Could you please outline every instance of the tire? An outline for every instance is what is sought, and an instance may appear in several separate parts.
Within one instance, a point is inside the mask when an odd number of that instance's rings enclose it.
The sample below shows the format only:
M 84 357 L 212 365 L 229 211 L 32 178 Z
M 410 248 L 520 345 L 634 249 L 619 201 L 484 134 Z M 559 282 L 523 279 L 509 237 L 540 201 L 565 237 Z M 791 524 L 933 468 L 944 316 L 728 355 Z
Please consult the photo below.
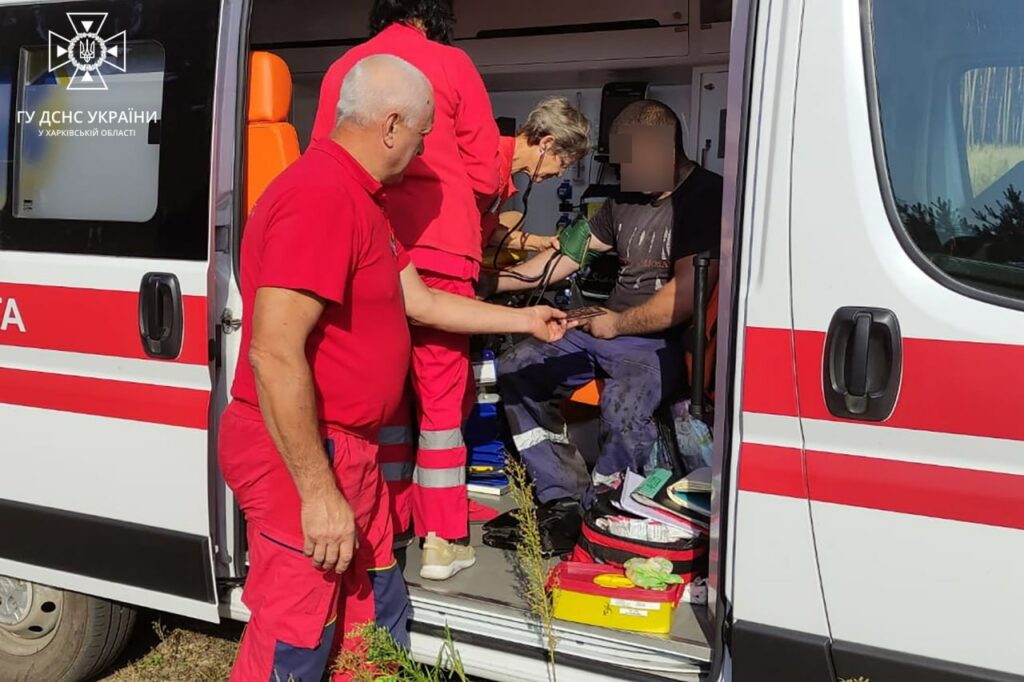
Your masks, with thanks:
M 82 682 L 93 679 L 110 666 L 123 651 L 136 622 L 136 610 L 131 607 L 94 597 L 0 577 L 0 604 L 5 594 L 10 598 L 11 584 L 16 586 L 18 596 L 23 596 L 26 585 L 31 596 L 27 605 L 14 614 L 0 608 L 0 682 Z

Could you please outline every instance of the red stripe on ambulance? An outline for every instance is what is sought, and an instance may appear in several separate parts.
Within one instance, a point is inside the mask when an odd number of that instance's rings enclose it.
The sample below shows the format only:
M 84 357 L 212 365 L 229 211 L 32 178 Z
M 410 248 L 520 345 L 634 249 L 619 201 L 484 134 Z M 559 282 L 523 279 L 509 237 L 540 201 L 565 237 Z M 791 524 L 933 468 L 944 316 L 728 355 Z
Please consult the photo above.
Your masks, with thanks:
M 892 416 L 880 424 L 868 422 L 849 422 L 859 424 L 1024 441 L 1024 421 L 1018 408 L 1024 404 L 1024 346 L 909 338 L 903 340 L 903 377 L 900 395 Z M 810 419 L 846 421 L 832 416 L 825 405 L 821 383 L 825 333 L 799 330 L 795 335 L 787 329 L 747 328 L 743 411 L 786 416 L 798 416 L 793 388 L 793 338 L 796 346 L 796 370 L 799 389 L 801 416 Z
M 810 451 L 806 460 L 807 478 L 806 490 L 813 501 L 1024 530 L 1024 476 L 1020 475 L 842 454 Z M 739 471 L 740 490 L 795 498 L 806 498 L 801 453 L 798 449 L 743 443 Z
M 137 292 L 0 283 L 0 314 L 7 310 L 4 306 L 16 306 L 17 321 L 13 312 L 4 313 L 9 322 L 0 329 L 0 345 L 128 358 L 148 359 L 141 342 L 139 331 L 139 296 Z M 206 298 L 202 296 L 182 296 L 184 337 L 181 353 L 175 362 L 205 366 L 209 360 Z
M 209 391 L 22 370 L 0 368 L 0 403 L 188 428 L 206 429 L 208 425 Z

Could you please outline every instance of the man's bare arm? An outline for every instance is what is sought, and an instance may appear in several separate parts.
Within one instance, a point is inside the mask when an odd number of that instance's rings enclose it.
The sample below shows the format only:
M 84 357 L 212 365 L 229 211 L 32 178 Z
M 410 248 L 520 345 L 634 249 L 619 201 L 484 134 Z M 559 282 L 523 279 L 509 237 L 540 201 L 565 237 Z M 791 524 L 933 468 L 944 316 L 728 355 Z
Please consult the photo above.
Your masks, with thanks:
M 612 313 L 593 319 L 589 325 L 585 325 L 591 333 L 600 338 L 613 338 L 620 335 L 637 335 L 661 332 L 692 319 L 695 276 L 692 257 L 676 261 L 673 278 L 647 301 L 640 305 L 619 313 Z M 713 287 L 718 277 L 718 261 L 711 261 L 708 273 L 709 287 Z
M 537 306 L 529 308 L 515 308 L 495 305 L 429 288 L 424 283 L 411 263 L 400 273 L 407 315 L 414 324 L 433 327 L 451 332 L 470 334 L 509 333 L 528 333 L 544 341 L 555 341 L 563 335 L 567 327 L 562 320 L 566 313 L 544 306 Z
M 319 431 L 316 402 L 312 373 L 305 354 L 306 340 L 323 312 L 326 304 L 314 295 L 281 288 L 259 288 L 252 315 L 253 333 L 248 359 L 253 367 L 261 411 L 270 434 L 295 484 L 301 498 L 306 552 L 318 567 L 345 571 L 354 551 L 354 518 L 334 479 Z
M 499 272 L 495 293 L 527 290 L 538 286 L 540 277 L 549 261 L 557 256 L 559 252 L 553 248 L 541 253 L 522 264 L 511 269 Z M 567 257 L 562 256 L 555 265 L 549 279 L 552 283 L 561 281 L 580 269 L 580 264 Z M 590 250 L 600 253 L 605 253 L 611 250 L 611 246 L 592 236 L 589 245 Z

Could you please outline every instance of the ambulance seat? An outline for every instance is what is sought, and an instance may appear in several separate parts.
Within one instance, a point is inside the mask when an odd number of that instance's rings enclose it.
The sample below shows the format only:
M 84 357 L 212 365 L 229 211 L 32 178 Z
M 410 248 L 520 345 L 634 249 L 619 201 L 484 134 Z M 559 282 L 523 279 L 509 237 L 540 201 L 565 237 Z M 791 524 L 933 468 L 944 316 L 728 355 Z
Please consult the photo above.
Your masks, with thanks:
M 256 201 L 271 181 L 301 155 L 297 134 L 289 119 L 292 96 L 292 80 L 289 68 L 283 59 L 269 52 L 256 51 L 251 54 L 250 67 L 250 83 L 247 122 L 247 163 L 245 185 L 245 197 L 247 216 L 251 211 Z

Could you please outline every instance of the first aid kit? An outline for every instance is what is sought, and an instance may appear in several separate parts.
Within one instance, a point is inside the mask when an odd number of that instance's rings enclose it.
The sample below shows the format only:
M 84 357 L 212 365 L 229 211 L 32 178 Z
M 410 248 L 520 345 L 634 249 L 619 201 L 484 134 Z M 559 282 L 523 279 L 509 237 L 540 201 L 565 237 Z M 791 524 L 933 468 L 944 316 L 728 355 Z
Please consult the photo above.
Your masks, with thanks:
M 554 616 L 559 619 L 578 623 L 653 634 L 667 634 L 671 628 L 673 613 L 682 596 L 683 585 L 674 585 L 663 591 L 645 589 L 635 586 L 622 571 L 595 564 L 563 562 L 552 571 L 549 580 L 549 589 L 552 595 Z
M 578 562 L 595 562 L 621 569 L 628 560 L 637 557 L 644 558 L 663 557 L 672 562 L 672 572 L 689 582 L 706 574 L 708 548 L 706 538 L 701 535 L 692 538 L 676 539 L 666 533 L 661 539 L 668 540 L 663 542 L 621 536 L 612 530 L 614 524 L 615 530 L 620 530 L 624 523 L 622 519 L 625 515 L 611 504 L 611 495 L 617 495 L 617 491 L 598 495 L 594 505 L 584 514 L 581 534 L 572 555 L 572 560 Z M 634 523 L 644 524 L 642 520 L 634 519 Z

